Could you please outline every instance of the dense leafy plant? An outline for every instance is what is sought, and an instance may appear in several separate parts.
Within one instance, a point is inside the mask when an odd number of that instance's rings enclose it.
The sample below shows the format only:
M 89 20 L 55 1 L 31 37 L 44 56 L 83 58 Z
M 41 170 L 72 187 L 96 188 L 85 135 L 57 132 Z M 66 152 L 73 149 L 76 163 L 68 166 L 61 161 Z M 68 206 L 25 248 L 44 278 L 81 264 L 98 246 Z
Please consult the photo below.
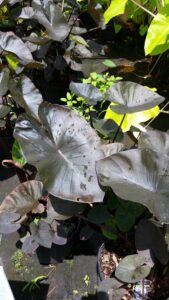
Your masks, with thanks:
M 104 49 L 96 43 L 81 36 L 88 31 L 80 27 L 78 17 L 81 11 L 89 10 L 99 28 L 104 28 L 103 15 L 103 8 L 107 5 L 107 1 L 99 1 L 97 8 L 92 0 L 87 4 L 83 2 L 78 3 L 34 0 L 28 1 L 11 0 L 0 2 L 0 22 L 4 29 L 0 34 L 1 67 L 0 78 L 0 127 L 10 130 L 10 135 L 14 132 L 13 159 L 17 161 L 19 168 L 23 170 L 26 163 L 34 166 L 38 171 L 40 180 L 28 180 L 27 176 L 3 201 L 0 206 L 0 232 L 6 235 L 20 229 L 23 252 L 32 253 L 40 246 L 50 248 L 53 244 L 62 245 L 67 242 L 71 229 L 72 216 L 83 218 L 87 224 L 81 235 L 90 235 L 89 224 L 99 225 L 105 237 L 112 240 L 116 240 L 132 231 L 136 225 L 135 238 L 137 255 L 127 257 L 120 263 L 115 276 L 126 282 L 135 282 L 147 276 L 154 263 L 154 256 L 161 264 L 166 265 L 168 261 L 167 247 L 160 226 L 169 223 L 169 200 L 168 178 L 169 166 L 168 152 L 169 134 L 156 131 L 146 131 L 140 124 L 158 115 L 160 111 L 158 105 L 164 101 L 163 97 L 146 87 L 130 81 L 120 81 L 122 78 L 104 74 L 90 73 L 91 67 L 95 69 L 96 63 L 91 57 L 104 55 Z M 121 1 L 113 0 L 105 15 L 106 23 L 111 18 L 123 13 L 125 9 L 129 11 L 129 18 L 142 23 L 146 20 L 143 11 L 151 15 L 148 21 L 149 26 L 145 46 L 146 54 L 158 54 L 168 49 L 168 31 L 163 29 L 168 21 L 168 1 L 151 2 L 147 8 L 145 1 Z M 42 96 L 31 79 L 31 70 L 51 70 L 50 74 L 57 70 L 61 73 L 69 66 L 72 70 L 81 71 L 87 77 L 80 82 L 70 82 L 70 90 L 62 100 L 67 106 L 54 105 L 44 101 Z M 130 149 L 124 144 L 114 143 L 124 132 L 135 130 L 136 126 L 139 133 L 138 146 L 136 142 Z M 113 67 L 113 62 L 103 60 L 99 67 Z M 156 42 L 153 34 L 156 28 L 163 33 Z M 119 283 L 113 282 L 119 287 L 115 288 L 118 295 L 123 292 Z M 140 129 L 145 131 L 140 134 Z
M 21 184 L 5 198 L 0 207 L 1 227 L 1 232 L 9 233 L 18 229 L 24 221 L 28 232 L 23 240 L 23 250 L 30 252 L 35 250 L 40 245 L 51 247 L 52 243 L 61 243 L 66 242 L 65 235 L 59 235 L 60 221 L 82 212 L 88 203 L 103 202 L 105 194 L 99 185 L 98 180 L 102 186 L 111 187 L 116 195 L 123 199 L 144 205 L 160 222 L 169 223 L 168 204 L 167 196 L 168 190 L 167 174 L 168 170 L 168 157 L 166 152 L 161 155 L 161 151 L 165 149 L 163 145 L 168 143 L 168 134 L 157 133 L 158 139 L 158 147 L 151 142 L 154 133 L 147 133 L 148 139 L 144 135 L 139 138 L 139 149 L 124 150 L 124 145 L 116 143 L 104 143 L 85 119 L 69 108 L 43 102 L 38 91 L 35 88 L 31 98 L 36 100 L 30 104 L 29 98 L 21 96 L 21 101 L 26 113 L 19 116 L 16 122 L 14 134 L 21 148 L 26 161 L 37 167 L 41 181 L 29 181 Z M 93 99 L 94 104 L 105 97 L 113 99 L 113 110 L 124 113 L 131 113 L 153 107 L 162 102 L 164 98 L 142 86 L 129 82 L 116 83 L 103 95 L 98 89 L 94 100 L 91 94 L 97 88 L 87 83 L 74 84 L 74 88 L 89 101 Z M 102 208 L 94 207 L 88 215 L 89 222 L 104 224 L 102 229 L 104 234 L 110 238 L 116 239 L 119 231 L 126 232 L 134 225 L 136 220 L 144 211 L 143 207 L 132 206 L 129 201 L 126 205 L 111 202 L 115 211 L 115 216 Z M 134 212 L 130 215 L 124 223 L 124 215 L 128 209 Z M 133 101 L 137 90 L 137 102 Z
M 110 5 L 104 13 L 105 23 L 107 23 L 113 18 L 119 15 L 125 14 L 125 21 L 132 20 L 136 23 L 140 23 L 140 33 L 143 34 L 147 32 L 145 43 L 145 54 L 148 55 L 148 54 L 155 55 L 165 52 L 169 48 L 168 43 L 168 24 L 169 14 L 168 1 L 136 1 L 130 0 L 132 1 L 125 0 L 121 1 L 117 0 L 112 0 Z M 146 13 L 149 17 L 148 23 L 146 20 Z M 157 37 L 158 34 L 158 39 Z

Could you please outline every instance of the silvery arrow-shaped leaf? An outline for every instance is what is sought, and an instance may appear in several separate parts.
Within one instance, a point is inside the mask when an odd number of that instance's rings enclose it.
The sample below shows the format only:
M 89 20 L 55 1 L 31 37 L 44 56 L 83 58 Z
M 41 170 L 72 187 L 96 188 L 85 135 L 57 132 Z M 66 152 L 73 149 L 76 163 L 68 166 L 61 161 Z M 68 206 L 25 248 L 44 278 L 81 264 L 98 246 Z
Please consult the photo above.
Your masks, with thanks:
M 15 223 L 20 217 L 21 216 L 17 213 L 11 212 L 1 212 L 0 215 L 0 233 L 5 234 L 9 234 L 16 231 L 20 228 L 20 224 L 16 223 Z
M 10 75 L 9 69 L 5 68 L 1 71 L 3 72 L 0 72 L 0 96 L 4 96 L 8 90 L 8 83 Z
M 1 53 L 5 51 L 10 53 L 14 53 L 20 60 L 21 58 L 22 63 L 28 63 L 33 61 L 33 58 L 31 53 L 27 46 L 23 43 L 23 41 L 12 32 L 0 32 L 0 51 Z
M 169 156 L 169 133 L 156 130 L 152 130 L 142 133 L 141 134 L 139 140 L 138 145 L 140 149 L 148 149 L 156 151 L 162 153 L 160 154 L 165 154 Z
M 25 115 L 20 116 L 17 121 L 14 134 L 22 149 L 24 155 L 29 163 L 35 165 L 46 188 L 50 193 L 57 197 L 68 200 L 92 203 L 93 202 L 102 202 L 104 194 L 99 186 L 95 170 L 95 161 L 104 157 L 103 151 L 99 149 L 100 145 L 100 140 L 95 132 L 86 121 L 85 119 L 80 117 L 73 111 L 68 108 L 63 107 L 59 105 L 52 105 L 44 101 L 40 106 L 39 111 L 39 116 L 42 126 L 34 119 Z
M 81 83 L 71 82 L 69 87 L 71 91 L 77 95 L 77 96 L 82 97 L 84 98 L 89 105 L 94 105 L 98 103 L 96 102 L 103 100 L 103 96 L 99 90 L 99 89 L 89 84 L 83 83 Z
M 140 256 L 136 254 L 132 254 L 134 255 L 130 255 L 126 256 L 123 260 L 121 260 L 116 270 L 115 275 L 118 279 L 124 282 L 130 283 L 134 283 L 139 281 L 147 277 L 151 270 L 149 266 L 145 265 L 146 261 L 146 259 L 144 256 Z
M 40 181 L 32 180 L 31 180 L 18 185 L 11 193 L 5 197 L 0 206 L 0 213 L 3 212 L 11 212 L 18 213 L 21 215 L 23 215 L 31 211 L 31 210 L 36 208 L 39 203 L 39 201 L 42 196 L 43 185 Z
M 34 15 L 33 13 L 32 18 L 36 19 L 40 24 L 44 26 L 46 30 L 49 35 L 53 40 L 61 42 L 68 36 L 69 32 L 70 29 L 66 20 L 64 17 L 62 12 L 60 8 L 56 4 L 52 3 L 49 2 L 48 6 L 43 6 L 40 1 L 35 1 L 35 0 L 32 2 L 32 6 L 34 10 Z M 28 15 L 32 13 L 30 8 Z
M 110 186 L 119 197 L 125 200 L 129 200 L 135 202 L 140 203 L 147 207 L 160 221 L 165 223 L 169 223 L 169 158 L 166 156 L 162 156 L 155 152 L 148 150 L 144 150 L 134 149 L 132 150 L 124 151 L 111 156 L 101 160 L 96 163 L 96 168 L 99 180 L 102 186 Z
M 119 114 L 132 113 L 147 110 L 161 103 L 166 99 L 157 93 L 152 91 L 146 87 L 136 83 L 128 81 L 125 82 L 119 82 L 110 87 L 106 94 L 108 100 L 114 103 L 111 107 L 112 111 L 113 111 Z
M 12 79 L 9 81 L 9 89 L 11 93 L 12 96 L 16 102 L 18 104 L 23 108 L 24 108 L 27 114 L 32 116 L 37 119 L 39 119 L 38 114 L 39 105 L 43 102 L 42 96 L 39 91 L 28 77 L 24 75 L 23 75 L 19 78 L 18 83 L 16 80 Z

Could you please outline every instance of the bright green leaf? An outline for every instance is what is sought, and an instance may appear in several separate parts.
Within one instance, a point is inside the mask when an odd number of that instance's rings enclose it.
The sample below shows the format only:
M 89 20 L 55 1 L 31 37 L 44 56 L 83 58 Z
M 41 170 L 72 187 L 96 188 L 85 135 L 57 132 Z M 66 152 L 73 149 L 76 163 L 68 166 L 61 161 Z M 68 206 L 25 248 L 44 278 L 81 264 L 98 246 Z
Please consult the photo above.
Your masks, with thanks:
M 5 56 L 6 59 L 11 68 L 12 68 L 15 72 L 19 63 L 18 59 L 13 55 L 11 54 L 9 54 Z
M 17 141 L 15 141 L 12 148 L 12 159 L 18 163 L 19 165 L 23 166 L 27 163 L 26 162 L 25 158 L 24 158 L 20 147 Z
M 116 66 L 116 64 L 110 60 L 109 59 L 105 59 L 107 60 L 103 61 L 103 64 L 108 67 L 111 68 L 117 67 Z
M 160 112 L 160 110 L 158 106 L 148 110 L 134 113 L 128 114 L 126 114 L 125 118 L 121 126 L 122 131 L 124 132 L 129 131 L 131 126 L 133 126 L 140 129 L 140 123 L 145 122 L 157 116 Z M 110 107 L 110 105 L 107 110 L 104 118 L 107 119 L 111 119 L 119 125 L 120 125 L 121 122 L 124 115 L 118 114 L 112 111 Z
M 166 6 L 161 10 L 161 12 L 156 15 L 152 21 L 148 29 L 148 32 L 146 37 L 145 46 L 145 54 L 157 55 L 162 53 L 169 49 L 169 10 L 168 5 L 164 5 Z
M 127 4 L 128 0 L 112 0 L 110 5 L 107 10 L 106 10 L 104 14 L 105 24 L 107 24 L 110 20 L 111 19 L 116 16 L 124 13 L 126 4 Z

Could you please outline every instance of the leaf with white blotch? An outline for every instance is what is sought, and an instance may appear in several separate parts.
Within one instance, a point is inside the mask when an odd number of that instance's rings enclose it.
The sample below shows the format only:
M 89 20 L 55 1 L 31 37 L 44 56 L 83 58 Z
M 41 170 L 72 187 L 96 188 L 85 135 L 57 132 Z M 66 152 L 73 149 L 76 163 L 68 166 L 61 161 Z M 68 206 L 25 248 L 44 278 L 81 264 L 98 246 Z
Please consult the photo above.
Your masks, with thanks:
M 0 104 L 0 118 L 2 118 L 6 117 L 9 112 L 10 112 L 11 108 L 9 106 L 5 105 L 1 104 L 3 105 Z
M 109 186 L 112 188 L 116 195 L 125 200 L 128 200 L 142 204 L 148 208 L 161 222 L 169 223 L 169 158 L 166 156 L 162 156 L 156 152 L 148 150 L 133 149 L 118 153 L 96 162 L 96 169 L 101 186 Z
M 28 63 L 33 61 L 33 59 L 32 55 L 30 51 L 20 38 L 17 36 L 12 32 L 0 32 L 0 51 L 1 53 L 5 51 L 6 52 L 13 53 L 21 60 L 23 64 Z
M 7 93 L 8 89 L 8 83 L 10 75 L 10 73 L 8 68 L 4 68 L 0 73 L 0 96 L 4 96 Z
M 124 282 L 130 283 L 134 283 L 139 281 L 145 278 L 149 275 L 150 271 L 151 270 L 149 266 L 145 265 L 146 261 L 146 258 L 137 254 L 132 254 L 134 255 L 129 255 L 125 257 L 125 258 L 121 260 L 115 272 L 115 276 L 120 280 Z
M 51 228 L 49 224 L 42 220 L 43 221 L 39 221 L 38 224 L 37 224 L 33 222 L 30 225 L 30 230 L 34 240 L 40 245 L 43 246 L 47 248 L 51 248 L 53 239 L 54 237 L 54 233 Z
M 42 126 L 34 119 L 24 114 L 19 117 L 16 123 L 14 134 L 22 149 L 24 155 L 29 163 L 36 166 L 39 172 L 40 177 L 49 193 L 59 198 L 68 200 L 84 202 L 84 203 L 101 202 L 103 201 L 104 193 L 100 188 L 97 179 L 95 168 L 95 161 L 104 157 L 103 152 L 99 149 L 101 142 L 95 131 L 90 126 L 85 119 L 79 116 L 73 111 L 66 107 L 58 105 L 53 105 L 44 101 L 40 106 L 39 111 L 39 116 Z
M 28 77 L 24 75 L 22 75 L 19 79 L 18 81 L 11 79 L 9 82 L 9 89 L 13 98 L 16 102 L 18 104 L 23 108 L 24 108 L 27 114 L 34 117 L 34 118 L 38 119 L 38 112 L 39 106 L 42 102 L 43 101 L 42 96 L 39 91 Z
M 20 214 L 21 216 L 29 212 L 33 209 L 38 206 L 40 198 L 42 197 L 43 184 L 40 181 L 32 180 L 20 184 L 10 193 L 5 197 L 0 206 L 0 213 L 3 212 L 15 212 Z
M 137 250 L 142 251 L 149 249 L 155 257 L 159 260 L 161 264 L 166 265 L 169 259 L 168 250 L 167 244 L 166 244 L 164 236 L 161 230 L 154 224 L 149 220 L 143 219 L 139 222 L 139 223 L 136 228 L 135 235 L 135 241 Z
M 82 83 L 71 82 L 69 87 L 72 92 L 76 94 L 76 96 L 83 97 L 89 105 L 96 105 L 98 101 L 99 101 L 103 100 L 103 96 L 99 90 L 99 89 L 95 87 L 90 84 Z
M 16 223 L 15 223 L 20 217 L 21 216 L 17 213 L 11 212 L 1 212 L 0 215 L 0 233 L 3 234 L 9 234 L 13 232 L 15 232 L 20 228 L 20 224 Z
M 156 151 L 164 155 L 168 155 L 169 157 L 169 133 L 156 130 L 150 130 L 144 133 L 141 133 L 138 143 L 138 147 L 141 149 L 148 149 Z
M 137 83 L 127 81 L 125 82 L 120 82 L 116 83 L 112 86 L 109 89 L 106 93 L 107 100 L 108 100 L 114 103 L 110 107 L 113 111 L 119 114 L 133 113 L 136 112 L 147 110 L 156 106 L 163 102 L 166 99 L 157 93 L 152 91 L 146 87 L 143 86 Z

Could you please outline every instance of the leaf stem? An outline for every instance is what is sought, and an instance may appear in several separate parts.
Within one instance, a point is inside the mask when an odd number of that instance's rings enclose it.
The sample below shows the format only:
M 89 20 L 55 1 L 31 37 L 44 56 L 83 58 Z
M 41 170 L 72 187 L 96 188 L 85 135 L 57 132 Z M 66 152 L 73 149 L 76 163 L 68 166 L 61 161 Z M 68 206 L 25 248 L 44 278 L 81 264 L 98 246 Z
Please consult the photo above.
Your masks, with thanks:
M 119 126 L 117 130 L 113 139 L 113 143 L 114 143 L 118 135 L 122 125 L 126 116 L 126 114 L 124 114 Z
M 140 8 L 146 12 L 154 18 L 156 15 L 146 8 L 140 4 L 138 3 L 134 0 L 130 0 L 130 1 Z

